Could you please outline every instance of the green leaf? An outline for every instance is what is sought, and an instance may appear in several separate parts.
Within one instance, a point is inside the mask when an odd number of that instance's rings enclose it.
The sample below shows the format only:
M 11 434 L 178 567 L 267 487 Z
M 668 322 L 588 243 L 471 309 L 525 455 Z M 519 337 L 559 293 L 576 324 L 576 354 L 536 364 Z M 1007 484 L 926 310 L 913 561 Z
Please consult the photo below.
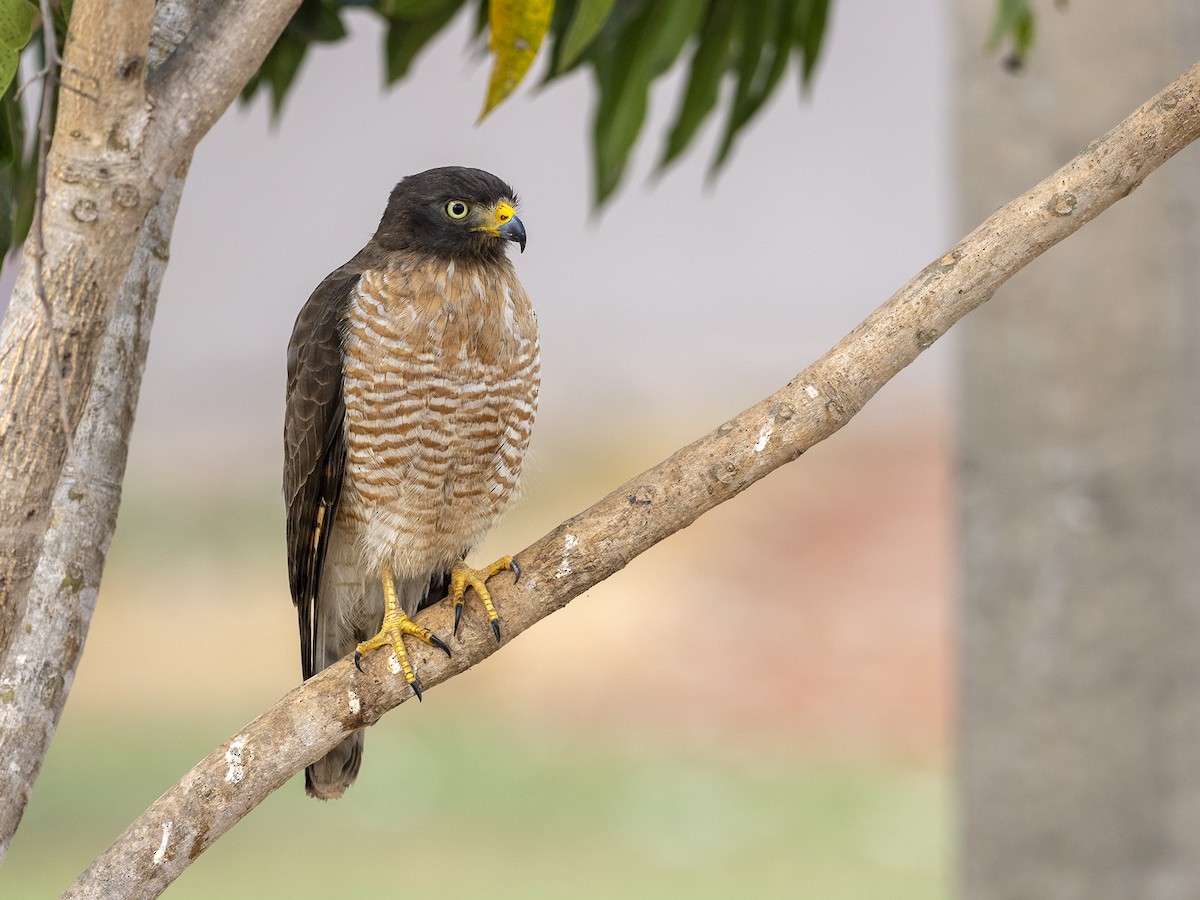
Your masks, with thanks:
M 19 170 L 14 168 L 13 212 L 12 234 L 14 246 L 23 243 L 28 235 L 32 222 L 37 193 L 36 162 L 41 143 L 39 136 L 34 141 L 27 158 Z
M 265 58 L 259 70 L 243 89 L 241 95 L 244 102 L 250 100 L 260 87 L 270 88 L 272 116 L 278 118 L 284 100 L 294 81 L 309 46 L 315 43 L 331 43 L 343 39 L 347 33 L 339 13 L 345 4 L 339 0 L 303 0 L 297 11 Z
M 389 85 L 406 76 L 417 55 L 426 45 L 453 17 L 461 6 L 461 0 L 443 1 L 421 18 L 414 19 L 394 18 L 389 21 L 385 45 L 387 61 L 386 80 Z
M 31 36 L 36 7 L 27 0 L 0 0 L 0 91 L 5 90 L 12 82 L 16 74 L 20 51 L 26 46 Z
M 819 57 L 827 27 L 829 0 L 811 0 L 798 18 L 795 42 L 800 51 L 802 60 L 801 71 L 802 86 L 807 87 L 810 83 Z
M 788 64 L 793 43 L 793 23 L 792 16 L 793 8 L 786 4 L 780 10 L 773 41 L 768 44 L 767 56 L 769 61 L 765 71 L 761 68 L 743 107 L 739 127 L 743 127 L 758 112 L 777 86 Z
M 281 111 L 283 101 L 297 74 L 309 45 L 305 40 L 290 34 L 286 29 L 269 52 L 258 72 L 242 91 L 242 99 L 249 99 L 261 85 L 269 86 L 270 90 L 272 117 L 277 119 Z
M 287 26 L 293 37 L 302 39 L 307 43 L 329 43 L 339 41 L 347 35 L 346 29 L 340 18 L 340 4 L 331 0 L 306 0 L 301 5 Z
M 18 162 L 24 150 L 22 136 L 22 111 L 15 97 L 15 91 L 6 89 L 0 100 L 0 169 L 7 169 L 13 166 L 14 162 Z M 7 210 L 8 206 L 0 206 L 0 210 Z
M 738 64 L 738 83 L 719 150 L 712 167 L 715 172 L 728 160 L 736 137 L 761 110 L 780 82 L 789 62 L 793 47 L 801 46 L 802 68 L 802 83 L 810 77 L 820 46 L 821 36 L 811 37 L 813 27 L 823 34 L 827 10 L 827 0 L 804 0 L 789 2 L 776 2 L 773 11 L 765 3 L 746 18 L 742 54 Z M 811 54 L 805 47 L 813 47 Z
M 765 62 L 760 66 L 739 105 L 735 97 L 735 112 L 739 131 L 748 123 L 774 91 L 786 69 L 793 44 L 794 21 L 797 13 L 796 5 L 784 2 L 779 6 L 773 24 L 772 33 L 764 50 Z
M 36 190 L 36 147 L 26 147 L 24 109 L 16 97 L 16 85 L 11 83 L 0 97 L 0 158 L 0 267 L 12 248 L 21 244 L 27 236 L 32 218 L 33 201 Z
M 773 20 L 777 12 L 776 3 L 761 2 L 744 4 L 741 8 L 742 14 L 740 25 L 740 49 L 737 70 L 737 85 L 718 152 L 712 166 L 714 171 L 720 168 L 727 158 L 735 137 L 747 118 L 747 111 L 754 102 L 755 84 L 764 53 L 772 36 Z
M 0 201 L 3 214 L 2 218 L 3 246 L 0 250 L 0 263 L 14 247 L 18 247 L 26 240 L 31 227 L 36 196 L 36 148 L 41 145 L 39 140 L 33 142 L 34 146 L 29 152 L 29 158 L 25 160 L 15 159 L 13 165 L 0 171 L 0 177 L 4 180 L 3 196 Z
M 480 40 L 486 32 L 488 24 L 489 0 L 478 0 L 473 28 L 473 39 Z
M 1009 60 L 1009 65 L 1015 68 L 1022 65 L 1033 45 L 1035 36 L 1034 15 L 1030 0 L 998 0 L 996 10 L 988 40 L 988 49 L 995 52 L 1007 38 L 1012 44 Z
M 617 37 L 614 50 L 603 56 L 603 65 L 596 65 L 596 71 L 601 95 L 596 114 L 594 129 L 595 174 L 597 203 L 602 204 L 615 189 L 623 173 L 630 152 L 645 119 L 650 83 L 671 65 L 700 23 L 706 5 L 701 0 L 656 0 Z
M 597 36 L 612 10 L 614 0 L 580 0 L 561 41 L 555 71 L 562 72 L 569 68 L 576 62 L 583 51 Z
M 687 86 L 675 122 L 670 131 L 660 167 L 665 167 L 684 151 L 717 103 L 722 78 L 727 69 L 734 35 L 734 15 L 739 0 L 713 0 L 692 59 Z
M 570 64 L 563 62 L 562 55 L 567 31 L 573 20 L 578 6 L 584 0 L 558 0 L 550 29 L 554 36 L 550 63 L 544 75 L 544 83 L 565 75 L 585 63 L 594 67 L 601 56 L 611 55 L 620 38 L 626 31 L 643 13 L 650 0 L 617 0 L 599 30 Z
M 0 210 L 4 211 L 0 218 L 0 272 L 3 268 L 3 264 L 14 244 L 12 229 L 13 223 L 11 213 L 13 206 L 13 174 L 10 168 L 0 169 Z

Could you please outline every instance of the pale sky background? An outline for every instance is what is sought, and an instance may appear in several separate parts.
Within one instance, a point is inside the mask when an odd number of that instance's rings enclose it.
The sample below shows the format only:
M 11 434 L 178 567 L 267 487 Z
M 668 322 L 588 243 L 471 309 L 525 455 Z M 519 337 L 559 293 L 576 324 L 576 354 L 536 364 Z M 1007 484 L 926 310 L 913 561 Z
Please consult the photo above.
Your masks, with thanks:
M 372 16 L 350 15 L 351 39 L 310 53 L 278 124 L 272 128 L 265 98 L 231 110 L 199 146 L 178 217 L 132 443 L 128 485 L 143 474 L 167 477 L 237 460 L 247 478 L 276 478 L 280 468 L 285 349 L 296 312 L 322 278 L 354 253 L 374 231 L 391 185 L 406 174 L 449 163 L 490 169 L 517 187 L 530 242 L 517 268 L 538 309 L 543 337 L 543 391 L 533 450 L 544 455 L 570 436 L 629 423 L 695 437 L 781 385 L 830 346 L 950 243 L 949 15 L 937 0 L 899 5 L 837 4 L 813 91 L 802 99 L 795 70 L 741 140 L 727 169 L 712 183 L 706 177 L 720 122 L 712 121 L 684 160 L 658 179 L 654 168 L 678 98 L 679 70 L 661 80 L 630 174 L 618 197 L 597 216 L 591 208 L 590 118 L 594 94 L 586 72 L 542 90 L 526 87 L 478 128 L 473 124 L 486 86 L 486 61 L 468 52 L 468 15 L 422 54 L 410 77 L 393 91 L 382 88 L 382 29 Z M 938 345 L 877 399 L 865 419 L 943 395 L 948 353 Z

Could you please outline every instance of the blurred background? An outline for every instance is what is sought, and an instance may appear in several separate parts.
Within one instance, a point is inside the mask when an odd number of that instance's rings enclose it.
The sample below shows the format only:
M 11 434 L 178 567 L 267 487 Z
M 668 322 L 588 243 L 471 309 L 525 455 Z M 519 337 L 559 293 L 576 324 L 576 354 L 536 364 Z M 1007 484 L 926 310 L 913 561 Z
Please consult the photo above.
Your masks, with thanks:
M 225 116 L 198 149 L 179 214 L 131 447 L 122 511 L 85 654 L 51 752 L 0 877 L 0 897 L 57 895 L 156 795 L 299 680 L 298 635 L 287 586 L 280 481 L 284 353 L 295 314 L 312 289 L 372 234 L 391 186 L 403 175 L 445 163 L 486 167 L 517 186 L 530 244 L 516 266 L 540 313 L 544 386 L 523 498 L 478 557 L 519 550 L 621 483 L 790 380 L 951 242 L 951 12 L 936 0 L 887 7 L 837 3 L 812 92 L 785 89 L 741 139 L 731 163 L 715 181 L 706 175 L 717 126 L 665 175 L 653 169 L 678 93 L 678 71 L 660 83 L 628 183 L 602 212 L 592 210 L 587 128 L 594 95 L 585 75 L 521 93 L 476 128 L 488 67 L 470 54 L 466 17 L 432 46 L 397 90 L 382 92 L 381 28 L 363 15 L 346 42 L 312 51 L 277 123 L 262 98 Z M 169 891 L 169 897 L 314 897 L 383 888 L 464 897 L 940 897 L 949 895 L 950 511 L 947 341 L 939 342 L 835 437 L 660 545 L 486 662 L 371 728 L 361 779 L 341 802 L 308 801 L 297 777 L 197 861 Z M 984 33 L 954 36 L 957 52 L 984 54 Z

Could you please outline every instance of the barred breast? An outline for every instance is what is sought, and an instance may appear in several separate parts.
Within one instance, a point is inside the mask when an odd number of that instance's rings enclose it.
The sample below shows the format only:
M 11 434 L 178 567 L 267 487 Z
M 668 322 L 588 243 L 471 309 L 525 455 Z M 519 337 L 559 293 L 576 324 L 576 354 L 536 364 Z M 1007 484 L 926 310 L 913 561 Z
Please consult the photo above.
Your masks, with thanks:
M 515 495 L 536 409 L 540 369 L 536 316 L 509 260 L 486 267 L 458 262 L 407 264 L 364 272 L 355 290 L 346 321 L 344 383 L 347 458 L 339 514 L 372 572 L 388 561 L 397 577 L 421 577 L 450 564 L 482 539 Z

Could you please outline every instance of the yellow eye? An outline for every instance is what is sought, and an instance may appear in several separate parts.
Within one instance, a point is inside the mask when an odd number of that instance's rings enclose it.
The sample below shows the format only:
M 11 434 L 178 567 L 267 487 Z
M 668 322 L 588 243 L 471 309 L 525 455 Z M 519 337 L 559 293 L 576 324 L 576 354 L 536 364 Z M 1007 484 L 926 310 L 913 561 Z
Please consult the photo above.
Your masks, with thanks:
M 469 206 L 466 202 L 459 200 L 450 200 L 445 207 L 446 212 L 449 217 L 456 220 L 460 220 L 466 217 L 470 210 Z

